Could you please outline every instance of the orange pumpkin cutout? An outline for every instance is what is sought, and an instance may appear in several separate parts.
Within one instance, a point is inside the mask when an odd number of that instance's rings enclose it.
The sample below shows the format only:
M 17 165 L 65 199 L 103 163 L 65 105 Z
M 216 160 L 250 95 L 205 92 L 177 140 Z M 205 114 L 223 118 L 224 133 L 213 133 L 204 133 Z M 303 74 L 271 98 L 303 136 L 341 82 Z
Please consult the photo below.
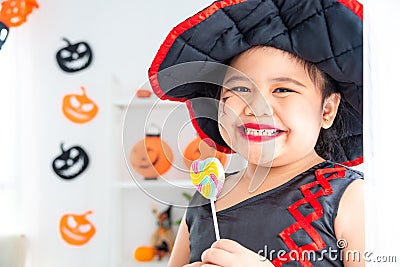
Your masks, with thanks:
M 131 165 L 135 171 L 142 175 L 146 179 L 157 179 L 161 175 L 167 172 L 170 168 L 172 164 L 173 160 L 173 153 L 169 145 L 161 139 L 161 137 L 159 133 L 155 134 L 146 134 L 145 138 L 137 142 L 132 148 L 130 154 L 130 161 Z
M 81 85 L 82 95 L 74 94 L 66 95 L 63 99 L 63 104 L 62 109 L 65 116 L 72 122 L 82 124 L 88 122 L 93 119 L 96 115 L 98 111 L 98 107 L 95 102 L 94 102 L 89 98 L 87 96 L 85 88 Z
M 87 215 L 92 214 L 92 211 L 88 211 L 82 215 L 74 214 L 67 214 L 63 215 L 60 221 L 59 229 L 62 237 L 64 241 L 71 245 L 80 246 L 85 244 L 90 241 L 96 232 L 94 225 L 88 220 L 86 218 Z
M 185 166 L 189 169 L 193 161 L 199 159 L 203 160 L 210 157 L 215 157 L 219 159 L 223 166 L 224 165 L 225 165 L 227 158 L 226 154 L 218 151 L 215 148 L 214 142 L 210 139 L 207 139 L 203 140 L 199 137 L 197 137 L 197 138 L 190 142 L 185 149 L 184 152 L 183 158 Z
M 20 25 L 26 22 L 27 16 L 32 12 L 34 8 L 40 8 L 36 0 L 6 0 L 1 3 L 0 19 L 3 23 L 9 27 L 15 27 Z

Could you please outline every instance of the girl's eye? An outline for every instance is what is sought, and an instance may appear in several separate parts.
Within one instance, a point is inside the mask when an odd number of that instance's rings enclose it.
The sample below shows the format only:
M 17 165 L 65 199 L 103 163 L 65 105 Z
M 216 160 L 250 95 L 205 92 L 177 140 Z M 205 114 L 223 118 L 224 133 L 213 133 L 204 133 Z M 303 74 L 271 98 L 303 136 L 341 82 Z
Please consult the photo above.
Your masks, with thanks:
M 272 92 L 277 93 L 285 93 L 294 92 L 296 91 L 286 88 L 277 88 Z
M 250 92 L 250 89 L 245 87 L 231 87 L 233 88 L 229 88 L 228 91 L 241 92 Z

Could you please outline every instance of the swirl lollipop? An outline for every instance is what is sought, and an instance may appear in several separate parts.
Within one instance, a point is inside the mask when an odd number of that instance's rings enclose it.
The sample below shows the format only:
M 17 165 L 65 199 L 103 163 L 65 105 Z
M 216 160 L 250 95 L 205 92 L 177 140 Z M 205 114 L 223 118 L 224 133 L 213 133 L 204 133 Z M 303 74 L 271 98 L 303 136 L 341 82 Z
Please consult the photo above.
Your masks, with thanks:
M 204 160 L 198 160 L 194 161 L 191 165 L 190 171 L 190 175 L 192 182 L 196 188 L 205 198 L 210 199 L 211 206 L 214 225 L 216 240 L 220 239 L 218 224 L 217 220 L 215 207 L 215 203 L 214 203 L 221 192 L 225 179 L 225 172 L 222 163 L 216 158 L 208 158 Z

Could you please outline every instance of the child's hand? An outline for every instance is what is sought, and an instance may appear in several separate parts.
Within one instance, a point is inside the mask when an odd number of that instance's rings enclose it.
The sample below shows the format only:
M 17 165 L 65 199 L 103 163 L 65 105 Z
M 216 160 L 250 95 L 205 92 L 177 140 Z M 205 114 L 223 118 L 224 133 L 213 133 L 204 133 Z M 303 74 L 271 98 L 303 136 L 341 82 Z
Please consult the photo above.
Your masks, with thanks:
M 242 246 L 238 243 L 234 241 L 226 239 L 222 239 L 215 242 L 210 248 L 203 252 L 202 257 L 202 263 L 198 262 L 194 263 L 190 265 L 186 265 L 185 267 L 197 267 L 201 266 L 208 267 L 214 266 L 227 267 L 234 267 L 236 266 L 241 267 L 245 266 L 260 267 L 273 267 L 272 263 L 268 260 L 264 261 L 261 260 L 259 255 L 252 251 Z

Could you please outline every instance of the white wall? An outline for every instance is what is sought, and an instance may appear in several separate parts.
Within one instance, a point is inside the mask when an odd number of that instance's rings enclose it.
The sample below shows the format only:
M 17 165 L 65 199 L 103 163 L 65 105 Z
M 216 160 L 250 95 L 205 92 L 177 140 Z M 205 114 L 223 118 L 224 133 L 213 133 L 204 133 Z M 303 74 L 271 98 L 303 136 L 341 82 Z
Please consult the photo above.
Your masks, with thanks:
M 17 225 L 17 215 L 15 211 L 17 207 L 17 197 L 14 188 L 18 187 L 16 177 L 16 151 L 17 133 L 16 129 L 17 125 L 17 110 L 16 106 L 17 96 L 17 83 L 16 48 L 11 46 L 8 53 L 0 53 L 0 89 L 1 93 L 0 102 L 0 121 L 2 126 L 2 130 L 0 136 L 0 165 L 2 172 L 0 176 L 0 211 L 3 215 L 0 230 L 0 234 L 13 232 L 12 233 L 18 232 L 19 225 Z M 14 38 L 10 36 L 8 41 L 12 42 Z

